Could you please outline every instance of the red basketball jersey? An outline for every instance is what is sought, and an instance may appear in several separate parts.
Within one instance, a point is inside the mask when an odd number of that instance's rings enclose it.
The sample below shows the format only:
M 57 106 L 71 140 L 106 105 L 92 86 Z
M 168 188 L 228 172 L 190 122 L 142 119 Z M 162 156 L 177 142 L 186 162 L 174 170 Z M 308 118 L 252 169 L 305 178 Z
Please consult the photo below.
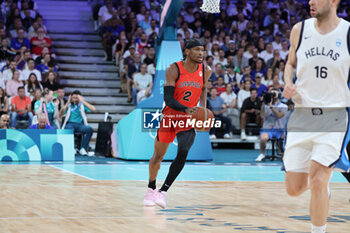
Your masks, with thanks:
M 204 84 L 204 68 L 203 64 L 198 64 L 198 67 L 196 71 L 192 73 L 188 72 L 184 67 L 183 60 L 175 63 L 178 69 L 178 79 L 176 80 L 175 87 L 174 98 L 181 104 L 190 108 L 197 106 L 199 100 L 202 93 L 202 89 Z M 164 115 L 184 114 L 184 113 L 172 109 L 166 106 L 163 112 Z

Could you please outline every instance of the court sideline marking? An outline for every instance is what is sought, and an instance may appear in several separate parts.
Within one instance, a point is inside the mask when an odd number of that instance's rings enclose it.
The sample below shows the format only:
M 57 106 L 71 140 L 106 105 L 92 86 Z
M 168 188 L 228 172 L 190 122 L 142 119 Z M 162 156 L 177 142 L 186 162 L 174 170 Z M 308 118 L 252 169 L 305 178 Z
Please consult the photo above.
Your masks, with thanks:
M 57 169 L 62 171 L 63 172 L 69 173 L 75 175 L 79 176 L 86 179 L 93 181 L 97 181 L 95 179 L 88 177 L 72 171 L 67 170 L 63 168 L 58 167 L 54 165 L 47 165 L 49 166 Z

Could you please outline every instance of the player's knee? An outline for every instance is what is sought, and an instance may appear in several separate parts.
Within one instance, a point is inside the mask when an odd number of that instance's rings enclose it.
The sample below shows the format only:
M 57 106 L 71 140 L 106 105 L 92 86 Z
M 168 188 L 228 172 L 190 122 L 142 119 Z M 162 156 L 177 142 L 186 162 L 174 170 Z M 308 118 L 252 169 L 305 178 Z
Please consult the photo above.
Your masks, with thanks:
M 289 186 L 287 184 L 286 191 L 289 196 L 291 196 L 296 197 L 300 195 L 302 192 L 302 190 L 305 188 L 301 185 L 297 185 Z
M 264 133 L 260 135 L 260 140 L 266 142 L 269 140 L 269 136 L 265 133 Z
M 328 183 L 327 179 L 325 179 L 321 176 L 312 176 L 314 177 L 310 177 L 310 187 L 311 191 L 315 191 L 317 192 L 323 190 L 327 187 Z
M 159 153 L 155 152 L 151 160 L 152 160 L 153 163 L 161 163 L 164 157 L 164 154 Z

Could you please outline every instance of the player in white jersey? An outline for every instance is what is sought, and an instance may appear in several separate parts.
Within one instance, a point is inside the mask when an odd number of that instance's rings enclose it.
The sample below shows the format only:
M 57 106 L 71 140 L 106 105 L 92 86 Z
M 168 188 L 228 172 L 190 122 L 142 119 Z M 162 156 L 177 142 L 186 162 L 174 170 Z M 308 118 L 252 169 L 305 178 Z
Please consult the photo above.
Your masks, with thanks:
M 288 59 L 285 70 L 285 86 L 283 95 L 287 98 L 292 98 L 296 108 L 289 121 L 284 158 L 284 164 L 286 172 L 285 177 L 287 193 L 292 196 L 298 196 L 310 187 L 311 193 L 310 213 L 313 233 L 325 232 L 329 205 L 328 183 L 334 166 L 348 173 L 350 167 L 348 154 L 346 150 L 350 137 L 349 126 L 349 118 L 350 94 L 349 90 L 350 72 L 350 23 L 337 17 L 337 10 L 340 0 L 309 0 L 310 10 L 312 18 L 298 23 L 293 27 L 290 38 L 291 45 Z M 293 85 L 293 80 L 296 67 L 297 82 Z

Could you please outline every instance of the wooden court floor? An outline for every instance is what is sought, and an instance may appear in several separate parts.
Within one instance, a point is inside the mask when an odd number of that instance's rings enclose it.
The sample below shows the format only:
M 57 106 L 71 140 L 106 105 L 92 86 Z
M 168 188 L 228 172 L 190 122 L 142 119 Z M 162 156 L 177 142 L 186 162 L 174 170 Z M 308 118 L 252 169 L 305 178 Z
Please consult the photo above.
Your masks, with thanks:
M 95 181 L 46 165 L 0 165 L 0 233 L 15 233 L 32 232 L 36 233 L 77 232 L 127 232 L 228 232 L 272 232 L 299 233 L 310 232 L 310 224 L 308 212 L 309 192 L 298 198 L 289 197 L 285 194 L 283 182 L 196 182 L 178 181 L 168 192 L 167 207 L 164 211 L 157 207 L 143 207 L 142 202 L 145 189 L 146 181 Z M 346 183 L 331 183 L 332 196 L 328 228 L 328 233 L 350 233 L 350 185 Z

